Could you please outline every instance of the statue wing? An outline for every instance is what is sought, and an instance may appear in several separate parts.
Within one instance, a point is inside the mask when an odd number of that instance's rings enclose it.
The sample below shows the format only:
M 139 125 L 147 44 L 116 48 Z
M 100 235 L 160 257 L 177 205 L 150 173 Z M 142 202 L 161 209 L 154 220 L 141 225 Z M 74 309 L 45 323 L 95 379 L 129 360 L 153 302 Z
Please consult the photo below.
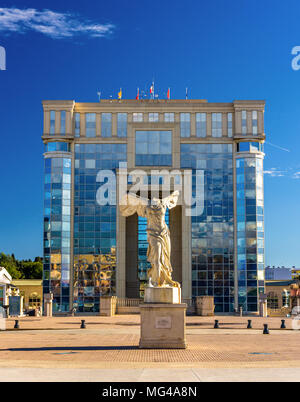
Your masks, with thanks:
M 126 217 L 132 215 L 136 213 L 140 216 L 142 217 L 146 217 L 146 208 L 149 204 L 149 200 L 135 195 L 130 193 L 128 193 L 122 197 L 119 208 L 120 208 L 121 215 Z
M 170 209 L 174 208 L 177 204 L 179 196 L 179 191 L 176 191 L 171 194 L 171 195 L 167 197 L 162 200 L 163 205 L 164 205 L 169 209 Z

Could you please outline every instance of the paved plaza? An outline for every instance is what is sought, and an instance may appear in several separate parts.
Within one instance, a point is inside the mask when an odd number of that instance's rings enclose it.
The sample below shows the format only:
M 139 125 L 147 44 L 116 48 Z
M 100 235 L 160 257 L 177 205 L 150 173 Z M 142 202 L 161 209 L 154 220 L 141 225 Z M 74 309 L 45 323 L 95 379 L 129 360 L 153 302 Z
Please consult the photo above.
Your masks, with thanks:
M 2 381 L 152 381 L 300 381 L 300 332 L 292 329 L 292 319 L 286 319 L 286 329 L 280 329 L 281 318 L 235 317 L 229 316 L 207 317 L 187 316 L 187 334 L 188 350 L 142 350 L 138 348 L 140 315 L 121 315 L 114 317 L 57 317 L 49 318 L 24 317 L 19 320 L 20 329 L 14 329 L 14 319 L 7 319 L 6 331 L 0 331 L 0 377 Z M 265 336 L 262 332 L 264 323 L 269 323 L 270 334 Z M 81 319 L 86 319 L 86 329 L 80 329 Z M 215 319 L 219 319 L 220 329 L 213 329 Z M 252 319 L 252 329 L 247 329 L 247 322 Z

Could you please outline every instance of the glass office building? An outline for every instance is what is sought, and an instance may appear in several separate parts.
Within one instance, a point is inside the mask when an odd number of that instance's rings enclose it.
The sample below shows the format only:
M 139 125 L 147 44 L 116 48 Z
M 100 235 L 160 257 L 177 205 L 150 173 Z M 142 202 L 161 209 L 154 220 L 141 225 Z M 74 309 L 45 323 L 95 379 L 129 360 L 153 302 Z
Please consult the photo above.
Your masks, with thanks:
M 74 101 L 44 101 L 44 199 L 44 271 L 43 278 L 44 294 L 53 292 L 54 314 L 70 312 L 74 307 L 80 313 L 99 314 L 101 297 L 112 295 L 122 299 L 142 298 L 148 270 L 146 220 L 136 215 L 125 218 L 120 215 L 118 206 L 120 183 L 130 190 L 133 184 L 134 171 L 142 171 L 149 177 L 143 177 L 143 184 L 156 184 L 154 196 L 162 197 L 163 172 L 171 174 L 170 191 L 180 188 L 181 198 L 178 206 L 167 212 L 166 219 L 171 231 L 173 278 L 181 283 L 183 300 L 189 301 L 204 295 L 214 296 L 215 312 L 230 313 L 242 307 L 244 311 L 255 313 L 259 311 L 259 295 L 264 292 L 264 206 L 263 185 L 264 101 L 236 101 L 229 103 L 209 103 L 204 100 L 156 100 L 103 100 L 99 103 L 78 103 Z M 192 199 L 201 202 L 201 207 L 189 210 L 185 197 L 190 185 Z M 150 188 L 145 191 L 148 198 L 153 196 Z M 201 172 L 201 187 L 198 177 Z

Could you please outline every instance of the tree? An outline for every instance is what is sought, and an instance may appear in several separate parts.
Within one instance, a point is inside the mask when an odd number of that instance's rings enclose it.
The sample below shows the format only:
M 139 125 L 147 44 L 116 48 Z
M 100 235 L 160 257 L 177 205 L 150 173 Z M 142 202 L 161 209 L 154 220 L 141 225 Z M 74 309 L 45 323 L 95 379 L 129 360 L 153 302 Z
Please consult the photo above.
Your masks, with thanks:
M 22 262 L 22 266 L 20 269 L 20 270 L 22 274 L 22 278 L 27 279 L 42 279 L 43 268 L 43 264 L 40 262 L 31 262 L 25 261 L 27 262 Z
M 14 255 L 15 254 L 9 255 L 4 254 L 6 253 L 0 253 L 0 266 L 5 267 L 13 279 L 42 279 L 43 269 L 42 257 L 36 257 L 34 263 L 30 260 L 17 260 Z
M 14 260 L 12 256 L 1 253 L 0 256 L 0 266 L 4 267 L 9 273 L 12 277 L 14 279 L 18 279 L 22 278 L 22 275 L 20 271 L 19 271 L 15 261 Z

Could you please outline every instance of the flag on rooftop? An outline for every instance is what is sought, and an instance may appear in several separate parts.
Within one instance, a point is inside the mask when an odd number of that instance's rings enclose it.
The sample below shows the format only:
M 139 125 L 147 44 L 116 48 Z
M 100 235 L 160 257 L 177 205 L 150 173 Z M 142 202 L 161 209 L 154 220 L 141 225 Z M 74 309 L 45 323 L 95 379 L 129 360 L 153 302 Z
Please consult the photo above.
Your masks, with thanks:
M 153 83 L 150 88 L 150 95 L 153 95 L 154 93 L 154 83 Z
M 120 88 L 120 91 L 118 93 L 118 99 L 121 100 L 122 98 L 122 88 Z

